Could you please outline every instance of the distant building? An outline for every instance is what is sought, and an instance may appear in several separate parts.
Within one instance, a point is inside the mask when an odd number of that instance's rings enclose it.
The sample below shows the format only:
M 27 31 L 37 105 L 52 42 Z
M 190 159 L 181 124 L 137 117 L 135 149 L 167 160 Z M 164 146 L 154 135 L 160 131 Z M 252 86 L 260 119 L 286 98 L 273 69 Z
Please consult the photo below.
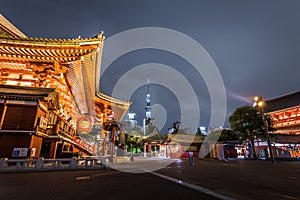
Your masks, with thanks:
M 144 135 L 146 135 L 146 130 L 148 125 L 149 126 L 151 124 L 153 125 L 155 123 L 153 118 L 151 116 L 151 104 L 150 87 L 150 81 L 148 78 L 147 83 L 147 88 L 146 99 L 145 116 L 143 120 L 143 125 Z
M 146 101 L 145 114 L 145 118 L 150 118 L 151 120 L 151 105 L 150 101 L 151 103 L 150 90 L 150 82 L 148 78 L 147 83 L 147 88 Z
M 200 126 L 199 129 L 202 135 L 206 135 L 207 134 L 207 130 L 206 127 Z
M 204 136 L 201 136 L 193 134 L 168 134 L 163 142 L 162 141 L 161 152 L 162 156 L 173 158 L 187 158 L 188 156 L 188 152 L 193 152 L 194 157 L 198 158 L 200 149 L 202 145 L 204 140 Z
M 129 122 L 126 124 L 129 125 L 130 128 L 133 128 L 138 126 L 138 124 L 136 118 L 136 113 L 128 113 L 128 121 L 125 122 Z

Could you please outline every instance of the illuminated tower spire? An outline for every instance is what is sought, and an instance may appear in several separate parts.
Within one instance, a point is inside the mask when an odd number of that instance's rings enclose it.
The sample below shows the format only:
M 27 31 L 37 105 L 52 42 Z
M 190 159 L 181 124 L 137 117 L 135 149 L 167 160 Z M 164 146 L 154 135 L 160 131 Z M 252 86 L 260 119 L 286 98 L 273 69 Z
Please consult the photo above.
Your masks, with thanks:
M 147 80 L 147 87 L 146 102 L 145 112 L 146 116 L 144 117 L 149 118 L 151 118 L 151 109 L 150 105 L 151 107 L 150 100 L 150 82 L 148 78 Z

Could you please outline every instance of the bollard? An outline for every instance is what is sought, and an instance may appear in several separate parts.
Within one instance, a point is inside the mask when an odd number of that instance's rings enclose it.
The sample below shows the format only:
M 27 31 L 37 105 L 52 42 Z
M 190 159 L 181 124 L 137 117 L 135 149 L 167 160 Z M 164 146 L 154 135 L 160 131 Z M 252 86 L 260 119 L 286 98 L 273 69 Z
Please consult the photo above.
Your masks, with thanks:
M 101 160 L 101 167 L 102 169 L 106 169 L 106 157 L 102 157 Z
M 58 160 L 58 168 L 61 168 L 62 166 L 62 161 L 60 160 Z
M 1 158 L 0 161 L 0 169 L 4 169 L 6 167 L 7 161 L 9 159 L 5 158 Z
M 74 157 L 72 157 L 69 163 L 69 168 L 75 169 L 76 167 L 77 169 L 77 159 Z
M 39 169 L 43 168 L 44 163 L 43 165 L 44 158 L 42 157 L 38 157 L 38 159 L 37 159 L 35 168 Z
M 189 157 L 189 162 L 190 166 L 194 166 L 194 159 L 193 152 L 189 151 L 188 153 Z

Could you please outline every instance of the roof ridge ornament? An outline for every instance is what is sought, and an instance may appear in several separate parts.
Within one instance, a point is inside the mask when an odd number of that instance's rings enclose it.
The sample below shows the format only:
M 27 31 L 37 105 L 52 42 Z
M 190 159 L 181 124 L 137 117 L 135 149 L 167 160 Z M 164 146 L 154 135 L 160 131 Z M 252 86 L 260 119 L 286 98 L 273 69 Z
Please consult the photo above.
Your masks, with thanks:
M 98 39 L 102 39 L 103 37 L 104 32 L 102 31 L 98 34 L 97 34 L 96 38 Z

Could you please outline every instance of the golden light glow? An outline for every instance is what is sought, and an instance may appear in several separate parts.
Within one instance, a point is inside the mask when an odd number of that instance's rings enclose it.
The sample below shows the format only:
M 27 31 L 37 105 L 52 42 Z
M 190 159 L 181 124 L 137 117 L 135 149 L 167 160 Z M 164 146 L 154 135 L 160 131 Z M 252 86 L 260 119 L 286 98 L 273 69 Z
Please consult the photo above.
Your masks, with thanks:
M 261 108 L 265 107 L 265 102 L 261 96 L 256 96 L 252 99 L 254 100 L 253 107 L 257 107 Z
M 257 105 L 259 106 L 257 107 L 261 107 L 265 104 L 264 103 L 263 101 L 259 101 Z
M 17 85 L 18 83 L 18 81 L 9 80 L 5 82 L 7 83 L 5 84 L 10 85 Z

